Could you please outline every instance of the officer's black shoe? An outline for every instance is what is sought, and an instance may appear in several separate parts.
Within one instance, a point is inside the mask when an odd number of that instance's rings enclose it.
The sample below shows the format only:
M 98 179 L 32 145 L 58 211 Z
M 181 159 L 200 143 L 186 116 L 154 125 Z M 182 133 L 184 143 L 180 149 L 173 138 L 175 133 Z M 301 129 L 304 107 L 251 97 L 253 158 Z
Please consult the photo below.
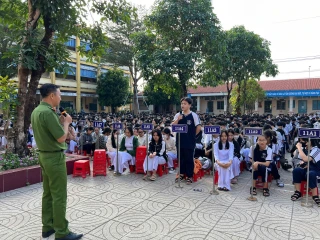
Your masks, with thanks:
M 42 236 L 43 238 L 47 238 L 51 236 L 51 235 L 55 233 L 55 230 L 53 229 L 51 230 L 46 232 L 42 232 Z
M 64 237 L 60 238 L 55 238 L 55 240 L 77 240 L 82 238 L 83 236 L 83 234 L 78 234 L 70 232 L 69 234 Z

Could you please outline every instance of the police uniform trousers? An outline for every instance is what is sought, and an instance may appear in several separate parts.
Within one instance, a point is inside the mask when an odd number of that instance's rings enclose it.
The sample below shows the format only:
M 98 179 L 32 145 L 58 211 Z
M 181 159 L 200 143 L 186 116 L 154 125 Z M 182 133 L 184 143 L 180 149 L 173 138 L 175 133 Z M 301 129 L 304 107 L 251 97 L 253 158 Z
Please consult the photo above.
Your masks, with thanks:
M 43 227 L 42 231 L 47 232 L 53 229 L 56 231 L 55 236 L 56 238 L 60 238 L 65 236 L 69 233 L 68 226 L 68 222 L 66 218 L 67 196 L 67 174 L 65 156 L 64 152 L 40 152 L 39 157 L 40 165 L 42 170 L 43 184 L 42 209 L 42 221 Z

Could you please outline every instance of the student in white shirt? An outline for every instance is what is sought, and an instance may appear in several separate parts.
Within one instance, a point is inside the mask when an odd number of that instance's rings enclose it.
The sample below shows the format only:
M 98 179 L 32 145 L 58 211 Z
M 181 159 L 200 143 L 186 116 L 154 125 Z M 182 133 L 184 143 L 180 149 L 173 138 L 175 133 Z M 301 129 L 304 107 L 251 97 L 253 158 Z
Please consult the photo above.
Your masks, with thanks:
M 177 155 L 176 144 L 175 139 L 171 133 L 170 129 L 169 128 L 165 128 L 163 131 L 164 135 L 164 139 L 166 146 L 166 150 L 168 157 L 168 161 L 169 173 L 175 173 L 175 171 L 173 167 L 173 160 L 176 159 L 177 159 Z
M 262 135 L 258 137 L 256 147 L 255 145 L 254 149 L 250 148 L 250 152 L 249 156 L 252 162 L 252 171 L 254 171 L 253 176 L 253 188 L 249 188 L 251 193 L 251 190 L 253 195 L 257 195 L 256 188 L 256 180 L 258 179 L 258 175 L 262 177 L 262 182 L 264 183 L 263 190 L 263 196 L 270 196 L 268 185 L 267 176 L 268 178 L 268 168 L 272 160 L 272 149 L 268 147 L 266 137 Z M 253 159 L 252 157 L 252 153 L 254 154 Z
M 218 185 L 218 190 L 223 191 L 229 191 L 231 190 L 230 181 L 234 178 L 231 167 L 232 165 L 233 158 L 234 152 L 234 147 L 233 143 L 229 142 L 228 139 L 228 133 L 226 130 L 222 130 L 220 136 L 220 140 L 214 144 L 214 154 L 215 162 L 217 166 L 218 176 L 219 174 Z

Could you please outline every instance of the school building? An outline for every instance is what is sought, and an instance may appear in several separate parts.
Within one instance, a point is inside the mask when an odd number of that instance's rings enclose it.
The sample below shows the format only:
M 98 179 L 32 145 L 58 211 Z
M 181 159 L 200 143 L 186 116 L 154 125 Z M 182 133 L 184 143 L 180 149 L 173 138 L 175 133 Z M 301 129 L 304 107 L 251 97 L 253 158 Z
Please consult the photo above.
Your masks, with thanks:
M 56 69 L 55 72 L 45 73 L 42 76 L 39 83 L 39 87 L 43 84 L 48 83 L 52 83 L 60 86 L 61 96 L 61 101 L 60 106 L 67 108 L 71 108 L 78 112 L 82 110 L 86 112 L 100 112 L 102 111 L 111 112 L 111 108 L 107 107 L 99 106 L 98 101 L 98 97 L 96 93 L 97 83 L 97 77 L 101 74 L 106 72 L 113 67 L 107 63 L 100 63 L 99 67 L 97 63 L 92 63 L 86 62 L 86 57 L 81 57 L 79 53 L 76 51 L 76 47 L 85 45 L 86 49 L 90 49 L 90 43 L 84 42 L 76 37 L 71 37 L 68 42 L 65 43 L 70 52 L 70 58 L 68 62 L 70 69 L 66 77 Z M 125 76 L 130 76 L 128 67 L 120 67 L 123 71 Z M 130 105 L 127 105 L 119 110 L 130 110 Z M 38 101 L 40 102 L 40 94 L 37 90 Z M 130 82 L 128 88 L 132 86 Z
M 308 113 L 320 112 L 320 78 L 312 78 L 308 79 L 299 79 L 277 80 L 261 80 L 259 83 L 266 93 L 266 98 L 262 101 L 256 101 L 254 112 L 260 114 L 269 113 L 273 115 L 286 114 L 293 114 L 297 113 L 301 114 Z M 227 104 L 227 89 L 225 84 L 214 87 L 203 87 L 199 86 L 195 89 L 191 87 L 188 92 L 194 102 L 193 104 L 194 110 L 203 113 L 208 112 L 206 113 L 222 114 L 226 112 Z

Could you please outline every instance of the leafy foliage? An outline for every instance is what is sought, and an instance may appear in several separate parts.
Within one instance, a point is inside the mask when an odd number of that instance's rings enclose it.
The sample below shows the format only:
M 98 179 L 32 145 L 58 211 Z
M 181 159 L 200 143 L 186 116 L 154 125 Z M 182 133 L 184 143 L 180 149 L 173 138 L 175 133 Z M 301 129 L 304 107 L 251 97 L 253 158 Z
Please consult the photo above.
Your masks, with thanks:
M 0 76 L 0 101 L 2 104 L 2 109 L 4 112 L 4 119 L 9 119 L 15 115 L 15 110 L 17 103 L 18 105 L 17 96 L 17 86 L 15 81 L 14 80 L 10 80 L 8 77 L 4 77 Z
M 155 4 L 151 15 L 146 18 L 147 31 L 140 33 L 134 35 L 136 55 L 138 61 L 145 79 L 149 80 L 153 75 L 162 74 L 176 76 L 178 80 L 182 94 L 186 95 L 188 85 L 197 81 L 202 78 L 202 65 L 208 54 L 211 50 L 214 44 L 219 31 L 218 19 L 212 11 L 211 0 L 158 0 Z
M 155 105 L 159 105 L 168 106 L 171 104 L 178 104 L 179 102 L 179 97 L 181 94 L 179 86 L 179 81 L 175 78 L 169 75 L 155 75 L 152 79 L 147 82 L 147 84 L 144 89 L 144 94 L 147 98 L 148 103 Z
M 97 88 L 97 92 L 100 106 L 101 105 L 106 106 L 110 106 L 114 109 L 123 105 L 125 101 L 126 98 L 130 99 L 131 95 L 129 88 L 129 78 L 124 76 L 123 71 L 119 69 L 113 69 L 115 70 L 110 70 L 106 73 L 102 74 L 99 78 Z
M 214 86 L 217 82 L 222 81 L 226 83 L 228 90 L 228 97 L 230 97 L 230 93 L 233 87 L 233 84 L 243 82 L 243 86 L 246 86 L 246 81 L 249 79 L 260 79 L 262 74 L 266 74 L 266 76 L 275 76 L 278 72 L 277 66 L 272 62 L 270 47 L 270 42 L 269 42 L 253 32 L 246 30 L 244 26 L 236 26 L 229 30 L 221 33 L 220 38 L 219 45 L 217 46 L 219 54 L 212 54 L 206 64 L 207 68 L 206 74 L 211 77 L 205 77 L 202 83 L 204 85 Z
M 246 83 L 245 87 L 244 81 L 240 82 L 240 88 L 239 90 L 239 86 L 235 86 L 232 91 L 231 94 L 230 102 L 234 111 L 234 112 L 242 106 L 246 105 L 246 109 L 243 110 L 249 110 L 251 113 L 253 109 L 254 110 L 256 100 L 257 101 L 262 101 L 265 97 L 265 92 L 261 87 L 257 81 L 253 79 L 249 79 Z
M 11 153 L 7 153 L 0 155 L 0 170 L 6 170 L 15 169 L 23 167 L 33 166 L 35 165 L 39 165 L 39 153 L 37 149 L 32 149 L 29 156 L 28 156 L 21 158 L 16 154 Z

